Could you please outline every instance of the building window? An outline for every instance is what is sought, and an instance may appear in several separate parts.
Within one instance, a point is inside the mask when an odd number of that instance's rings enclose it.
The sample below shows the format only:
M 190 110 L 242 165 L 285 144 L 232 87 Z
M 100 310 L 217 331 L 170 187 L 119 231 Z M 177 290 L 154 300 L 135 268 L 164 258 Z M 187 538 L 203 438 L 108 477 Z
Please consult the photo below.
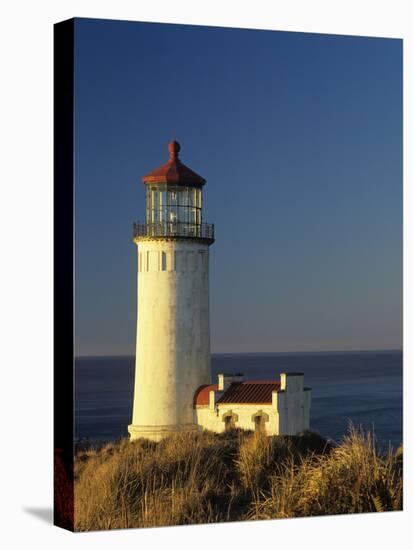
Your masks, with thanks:
M 167 267 L 167 259 L 166 252 L 161 252 L 161 269 L 162 271 L 166 271 Z
M 254 424 L 254 428 L 256 432 L 265 432 L 265 424 L 269 419 L 269 415 L 261 410 L 258 411 L 254 415 L 253 414 L 251 419 Z
M 234 420 L 232 416 L 229 416 L 225 417 L 225 431 L 228 431 L 235 428 L 235 424 Z
M 222 419 L 224 423 L 225 432 L 236 428 L 236 423 L 238 420 L 238 415 L 233 413 L 232 411 L 229 411 L 223 415 Z
M 262 416 L 258 415 L 254 418 L 254 423 L 255 431 L 258 432 L 264 432 L 265 430 L 265 423 Z

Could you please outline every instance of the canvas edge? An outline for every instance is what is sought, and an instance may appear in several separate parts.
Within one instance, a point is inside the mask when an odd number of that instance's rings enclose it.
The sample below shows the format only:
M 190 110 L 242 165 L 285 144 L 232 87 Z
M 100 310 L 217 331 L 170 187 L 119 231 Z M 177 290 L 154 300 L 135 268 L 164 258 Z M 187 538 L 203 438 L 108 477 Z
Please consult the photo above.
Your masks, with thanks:
M 53 200 L 54 210 L 54 286 L 53 290 L 54 296 L 54 353 L 54 429 L 54 525 L 74 532 L 74 403 L 73 399 L 74 379 L 73 361 L 74 355 L 74 301 L 74 122 L 74 19 L 70 19 L 54 24 L 54 102 L 53 106 L 54 122 L 54 196 Z

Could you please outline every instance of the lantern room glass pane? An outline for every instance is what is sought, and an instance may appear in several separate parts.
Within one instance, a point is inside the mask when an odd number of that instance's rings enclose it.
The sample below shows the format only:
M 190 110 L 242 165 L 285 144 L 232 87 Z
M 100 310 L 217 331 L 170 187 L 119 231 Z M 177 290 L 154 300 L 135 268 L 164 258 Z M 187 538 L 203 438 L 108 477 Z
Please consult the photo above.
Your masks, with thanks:
M 200 231 L 199 225 L 202 223 L 202 213 L 201 209 L 202 199 L 202 190 L 197 188 L 177 186 L 175 187 L 164 184 L 153 184 L 147 188 L 146 197 L 146 219 L 148 226 L 148 233 L 154 235 L 171 235 L 194 236 L 198 235 Z
M 196 201 L 197 189 L 190 189 L 189 192 L 189 198 L 188 202 L 189 206 L 196 206 Z
M 181 189 L 178 194 L 178 202 L 180 206 L 184 206 L 184 207 L 188 205 L 188 188 L 184 187 L 186 188 Z
M 196 213 L 197 209 L 195 208 L 191 208 L 189 212 L 189 222 L 192 224 L 196 224 L 197 222 L 197 218 Z
M 178 217 L 177 212 L 177 207 L 175 206 L 171 206 L 168 213 L 168 220 L 175 223 L 176 222 Z
M 188 215 L 188 207 L 184 206 L 186 207 L 179 206 L 181 207 L 178 207 L 178 221 L 182 223 L 187 223 L 189 222 Z
M 176 206 L 178 202 L 177 200 L 178 196 L 178 193 L 175 191 L 168 191 L 169 203 L 171 205 Z

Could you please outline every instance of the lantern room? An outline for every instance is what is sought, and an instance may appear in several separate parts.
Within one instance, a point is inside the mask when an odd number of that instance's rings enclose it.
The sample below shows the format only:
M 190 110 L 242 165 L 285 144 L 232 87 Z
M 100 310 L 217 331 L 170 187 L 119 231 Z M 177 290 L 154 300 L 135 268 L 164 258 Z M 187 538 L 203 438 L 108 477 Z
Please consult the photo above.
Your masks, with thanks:
M 134 237 L 190 237 L 214 240 L 212 224 L 203 223 L 202 210 L 202 188 L 206 180 L 186 166 L 179 160 L 180 144 L 174 140 L 168 144 L 169 156 L 169 161 L 142 178 L 146 188 L 146 224 L 135 224 Z
M 202 222 L 202 189 L 188 186 L 174 186 L 170 184 L 154 184 L 147 184 L 146 195 L 146 224 L 167 223 L 179 223 L 200 225 Z

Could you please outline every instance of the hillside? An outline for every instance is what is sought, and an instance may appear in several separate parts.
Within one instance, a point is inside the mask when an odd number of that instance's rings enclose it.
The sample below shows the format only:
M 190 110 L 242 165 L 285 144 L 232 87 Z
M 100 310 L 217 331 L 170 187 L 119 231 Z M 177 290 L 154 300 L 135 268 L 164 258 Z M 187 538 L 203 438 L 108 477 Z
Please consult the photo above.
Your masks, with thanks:
M 89 448 L 78 450 L 75 459 L 75 529 L 79 531 L 250 520 L 383 511 L 402 509 L 402 448 L 380 455 L 376 449 L 372 435 L 350 428 L 349 433 L 340 445 L 333 445 L 318 435 L 309 432 L 295 437 L 267 437 L 237 430 L 223 434 L 204 433 L 172 436 L 158 443 L 142 440 L 131 442 L 127 440 L 108 444 L 100 449 Z

